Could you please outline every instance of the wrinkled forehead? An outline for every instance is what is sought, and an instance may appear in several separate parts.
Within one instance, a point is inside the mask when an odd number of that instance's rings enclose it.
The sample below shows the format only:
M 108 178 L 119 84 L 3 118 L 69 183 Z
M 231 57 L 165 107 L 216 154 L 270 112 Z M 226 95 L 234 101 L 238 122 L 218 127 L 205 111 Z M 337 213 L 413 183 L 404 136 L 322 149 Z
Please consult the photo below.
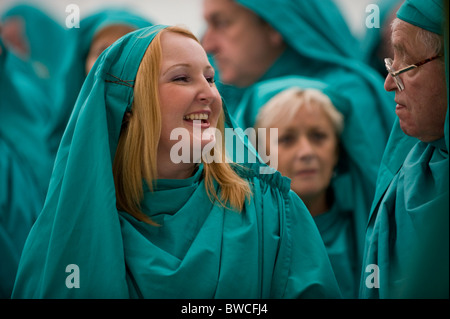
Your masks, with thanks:
M 407 58 L 420 58 L 427 54 L 425 44 L 418 40 L 418 35 L 420 28 L 399 19 L 396 19 L 393 24 L 392 29 L 391 43 L 396 57 Z

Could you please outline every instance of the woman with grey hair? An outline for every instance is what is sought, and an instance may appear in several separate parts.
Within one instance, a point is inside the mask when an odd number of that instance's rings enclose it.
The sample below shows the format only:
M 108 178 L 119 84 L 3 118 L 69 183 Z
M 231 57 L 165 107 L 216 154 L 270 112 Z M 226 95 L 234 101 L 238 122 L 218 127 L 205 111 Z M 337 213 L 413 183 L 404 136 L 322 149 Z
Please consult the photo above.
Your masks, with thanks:
M 312 216 L 323 240 L 342 294 L 344 298 L 357 298 L 360 271 L 359 267 L 361 255 L 356 247 L 357 235 L 363 231 L 363 223 L 355 222 L 366 217 L 364 198 L 354 191 L 361 190 L 364 183 L 364 177 L 359 173 L 354 163 L 358 160 L 357 149 L 349 137 L 349 131 L 344 129 L 345 101 L 321 82 L 296 77 L 270 81 L 256 92 L 253 102 L 261 106 L 255 120 L 255 127 L 258 131 L 256 144 L 261 155 L 270 154 L 270 165 L 291 180 L 291 189 L 302 199 Z M 348 121 L 350 132 L 354 129 L 354 123 Z M 277 134 L 272 130 L 277 128 Z

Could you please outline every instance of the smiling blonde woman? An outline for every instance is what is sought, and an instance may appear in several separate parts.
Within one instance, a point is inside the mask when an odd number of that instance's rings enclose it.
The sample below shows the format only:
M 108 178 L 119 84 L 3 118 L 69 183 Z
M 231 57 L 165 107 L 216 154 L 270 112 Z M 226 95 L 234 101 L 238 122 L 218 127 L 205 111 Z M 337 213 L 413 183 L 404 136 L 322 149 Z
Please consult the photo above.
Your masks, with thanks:
M 238 166 L 231 163 L 172 163 L 167 152 L 175 142 L 165 137 L 169 131 L 180 126 L 193 131 L 193 127 L 233 127 L 213 81 L 214 74 L 204 50 L 192 35 L 177 28 L 156 26 L 139 30 L 120 39 L 102 54 L 85 82 L 59 151 L 46 204 L 25 245 L 13 295 L 17 298 L 339 298 L 340 292 L 322 241 L 311 217 L 298 196 L 289 191 L 289 182 L 278 173 L 259 175 L 260 163 L 242 163 Z M 195 124 L 191 115 L 199 112 L 209 117 Z M 70 273 L 63 271 L 68 268 L 78 270 Z M 73 289 L 72 281 L 79 285 Z

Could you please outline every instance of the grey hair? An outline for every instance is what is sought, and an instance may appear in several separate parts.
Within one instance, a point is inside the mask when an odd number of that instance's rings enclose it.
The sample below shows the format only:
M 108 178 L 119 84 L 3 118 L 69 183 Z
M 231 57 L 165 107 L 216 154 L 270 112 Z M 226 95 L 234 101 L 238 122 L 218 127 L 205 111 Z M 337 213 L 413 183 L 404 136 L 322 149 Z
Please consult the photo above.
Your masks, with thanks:
M 444 55 L 444 38 L 440 35 L 429 31 L 419 27 L 417 27 L 418 31 L 416 35 L 416 40 L 415 38 L 416 43 L 422 43 L 433 56 L 438 55 Z M 397 28 L 400 23 L 404 23 L 406 22 L 398 18 L 395 18 L 391 25 L 393 32 Z M 444 63 L 446 62 L 441 62 Z
M 344 128 L 344 117 L 335 107 L 329 97 L 320 91 L 315 89 L 303 89 L 295 87 L 292 87 L 277 94 L 268 101 L 260 110 L 257 116 L 254 127 L 257 128 L 266 128 L 270 127 L 275 123 L 294 117 L 300 108 L 304 106 L 310 108 L 317 107 L 322 108 L 330 120 L 337 137 L 339 138 Z

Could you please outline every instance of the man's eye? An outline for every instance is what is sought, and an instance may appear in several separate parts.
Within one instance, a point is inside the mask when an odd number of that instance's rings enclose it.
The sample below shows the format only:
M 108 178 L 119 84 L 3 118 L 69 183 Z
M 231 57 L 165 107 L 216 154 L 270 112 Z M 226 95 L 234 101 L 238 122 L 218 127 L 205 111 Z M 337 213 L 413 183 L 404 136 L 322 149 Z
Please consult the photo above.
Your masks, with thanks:
M 221 29 L 225 28 L 229 26 L 231 21 L 229 19 L 225 19 L 223 18 L 221 19 L 217 19 L 212 23 L 213 27 L 217 29 Z

